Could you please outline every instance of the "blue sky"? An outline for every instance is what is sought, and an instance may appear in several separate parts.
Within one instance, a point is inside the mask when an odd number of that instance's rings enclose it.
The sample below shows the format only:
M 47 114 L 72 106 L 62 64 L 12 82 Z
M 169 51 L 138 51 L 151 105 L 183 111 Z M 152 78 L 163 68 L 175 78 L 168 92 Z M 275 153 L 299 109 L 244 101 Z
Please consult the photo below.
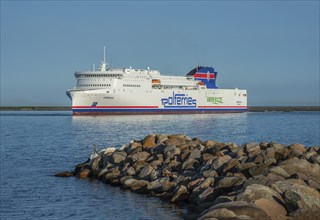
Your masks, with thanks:
M 107 60 L 114 67 L 130 67 L 159 69 L 163 75 L 183 75 L 198 65 L 212 66 L 219 72 L 217 83 L 220 88 L 243 88 L 248 90 L 248 101 L 250 106 L 263 105 L 319 105 L 319 1 L 155 1 L 151 2 L 143 1 L 55 1 L 1 1 L 1 106 L 34 105 L 57 106 L 69 106 L 70 102 L 64 91 L 75 86 L 73 73 L 77 70 L 89 70 L 95 62 L 97 67 L 103 56 L 103 46 L 107 46 Z

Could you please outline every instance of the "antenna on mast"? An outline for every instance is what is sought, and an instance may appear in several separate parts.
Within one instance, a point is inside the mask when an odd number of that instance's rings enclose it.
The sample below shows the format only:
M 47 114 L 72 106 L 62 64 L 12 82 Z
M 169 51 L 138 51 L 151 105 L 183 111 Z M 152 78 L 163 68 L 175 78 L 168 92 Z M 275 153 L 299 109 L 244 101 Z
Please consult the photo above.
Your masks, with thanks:
M 102 71 L 106 71 L 107 64 L 106 63 L 106 59 L 105 46 L 104 47 L 104 57 L 103 62 L 102 60 L 100 66 L 99 70 Z

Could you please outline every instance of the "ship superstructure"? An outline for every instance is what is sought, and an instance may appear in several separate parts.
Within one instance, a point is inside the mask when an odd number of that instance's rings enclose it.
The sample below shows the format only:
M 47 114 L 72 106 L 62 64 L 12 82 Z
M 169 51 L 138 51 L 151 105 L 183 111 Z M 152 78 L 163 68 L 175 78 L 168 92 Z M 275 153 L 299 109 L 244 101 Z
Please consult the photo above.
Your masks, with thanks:
M 80 72 L 78 71 L 74 74 L 78 84 L 72 89 L 67 90 L 67 94 L 72 102 L 72 110 L 74 115 L 97 114 L 196 114 L 222 112 L 242 112 L 247 110 L 247 91 L 238 89 L 219 89 L 216 84 L 217 72 L 211 67 L 205 67 L 199 66 L 190 71 L 186 76 L 162 76 L 158 70 L 126 68 L 107 68 L 104 54 L 104 59 L 100 65 L 99 70 L 95 70 Z

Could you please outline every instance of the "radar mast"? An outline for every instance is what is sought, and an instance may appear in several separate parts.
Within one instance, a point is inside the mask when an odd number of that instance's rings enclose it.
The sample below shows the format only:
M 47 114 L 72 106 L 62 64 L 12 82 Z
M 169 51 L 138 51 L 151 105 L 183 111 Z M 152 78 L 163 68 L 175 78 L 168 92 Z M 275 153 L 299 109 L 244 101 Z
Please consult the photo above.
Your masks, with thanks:
M 106 71 L 107 66 L 106 59 L 106 55 L 105 48 L 106 48 L 104 45 L 104 57 L 103 62 L 102 60 L 99 68 L 100 71 Z

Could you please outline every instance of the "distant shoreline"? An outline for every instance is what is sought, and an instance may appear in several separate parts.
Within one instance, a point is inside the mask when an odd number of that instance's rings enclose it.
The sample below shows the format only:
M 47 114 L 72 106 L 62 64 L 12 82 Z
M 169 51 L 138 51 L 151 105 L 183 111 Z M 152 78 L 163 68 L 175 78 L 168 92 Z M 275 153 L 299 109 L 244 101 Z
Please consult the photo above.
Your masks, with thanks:
M 249 112 L 255 112 L 276 111 L 281 111 L 285 112 L 296 111 L 320 111 L 320 106 L 249 106 L 248 109 Z M 61 106 L 0 106 L 0 111 L 71 111 L 71 107 Z

